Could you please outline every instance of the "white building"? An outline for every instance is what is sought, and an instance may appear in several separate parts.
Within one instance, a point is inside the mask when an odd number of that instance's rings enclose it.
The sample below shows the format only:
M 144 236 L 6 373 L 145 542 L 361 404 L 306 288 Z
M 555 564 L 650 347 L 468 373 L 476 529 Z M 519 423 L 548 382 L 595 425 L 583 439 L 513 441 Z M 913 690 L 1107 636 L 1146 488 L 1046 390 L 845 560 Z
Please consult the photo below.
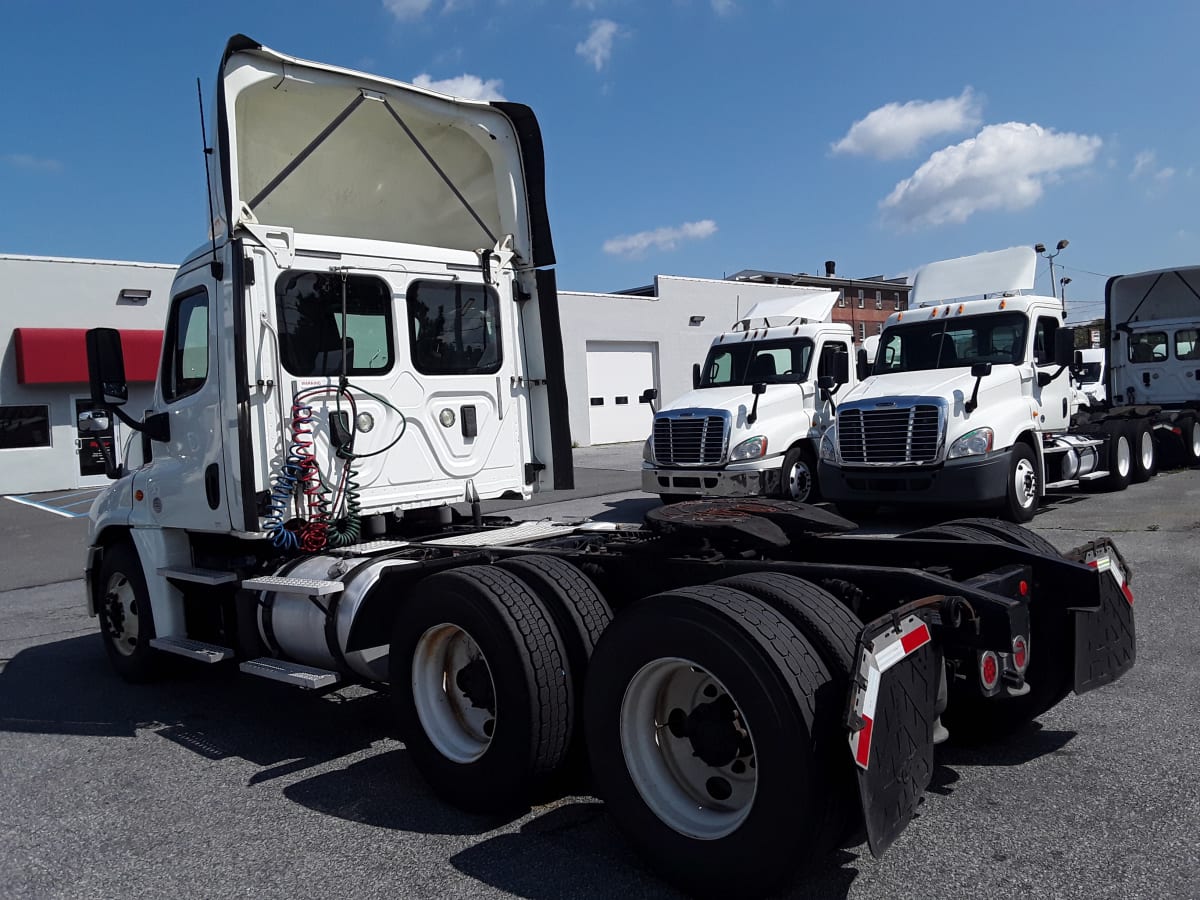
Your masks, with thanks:
M 105 484 L 102 449 L 112 447 L 119 460 L 127 434 L 108 414 L 79 418 L 91 410 L 84 333 L 90 327 L 107 326 L 120 329 L 130 387 L 130 413 L 149 406 L 160 354 L 163 321 L 175 266 L 142 263 L 54 258 L 0 255 L 0 349 L 0 494 L 56 490 Z
M 120 329 L 130 387 L 129 413 L 135 416 L 149 406 L 161 353 L 162 331 L 175 267 L 170 265 L 21 256 L 0 256 L 0 310 L 4 311 L 0 340 L 5 340 L 0 365 L 0 495 L 60 490 L 106 484 L 102 450 L 111 447 L 120 462 L 130 431 L 108 414 L 78 417 L 91 411 L 84 335 L 87 328 L 106 326 Z M 648 388 L 658 389 L 660 401 L 668 401 L 690 389 L 692 365 L 703 361 L 712 337 L 727 329 L 757 301 L 797 292 L 795 286 L 658 275 L 653 286 L 626 293 L 606 294 L 560 291 L 559 299 L 571 433 L 577 445 L 643 440 L 651 432 L 652 408 L 638 399 Z

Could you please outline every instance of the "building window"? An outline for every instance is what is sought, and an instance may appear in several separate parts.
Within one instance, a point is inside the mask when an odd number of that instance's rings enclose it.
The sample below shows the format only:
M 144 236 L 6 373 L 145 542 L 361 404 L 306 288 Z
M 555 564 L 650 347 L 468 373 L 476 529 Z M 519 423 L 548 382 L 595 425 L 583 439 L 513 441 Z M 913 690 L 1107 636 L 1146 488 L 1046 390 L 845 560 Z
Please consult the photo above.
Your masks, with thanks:
M 859 288 L 857 292 L 858 306 L 860 309 L 864 308 L 864 290 Z
M 343 283 L 341 273 L 285 272 L 277 283 L 276 292 L 282 361 L 288 372 L 307 377 L 340 375 L 344 368 L 347 375 L 383 375 L 393 367 L 392 293 L 386 282 L 375 276 L 348 275 Z M 343 287 L 345 291 L 344 341 L 341 331 L 343 320 Z M 343 367 L 343 346 L 347 358 Z
M 206 382 L 209 365 L 208 293 L 203 287 L 175 297 L 172 302 L 163 343 L 162 386 L 163 399 L 172 402 L 197 393 Z
M 419 373 L 430 375 L 466 374 L 490 374 L 499 370 L 501 361 L 499 300 L 496 292 L 487 286 L 439 281 L 416 281 L 408 289 L 407 302 L 413 365 Z
M 0 449 L 12 449 L 46 447 L 51 446 L 48 405 L 29 405 L 27 406 L 0 406 Z
M 843 308 L 845 307 L 845 302 L 844 291 L 839 291 L 837 305 Z
M 901 309 L 901 296 L 900 292 L 895 292 L 894 297 L 894 309 L 898 311 Z
M 882 290 L 876 290 L 875 295 L 875 308 L 878 310 L 882 310 L 883 306 L 882 295 Z
M 865 339 L 866 334 L 865 329 L 865 322 L 859 322 L 859 340 Z

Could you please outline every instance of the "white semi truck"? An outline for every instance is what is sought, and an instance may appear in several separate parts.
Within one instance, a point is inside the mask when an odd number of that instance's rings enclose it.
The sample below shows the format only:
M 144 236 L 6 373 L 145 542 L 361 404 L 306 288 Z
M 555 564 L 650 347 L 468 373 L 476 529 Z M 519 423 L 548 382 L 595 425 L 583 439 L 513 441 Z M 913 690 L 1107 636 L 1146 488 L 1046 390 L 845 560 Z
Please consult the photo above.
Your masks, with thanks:
M 729 330 L 714 338 L 704 363 L 693 367 L 693 390 L 661 408 L 654 416 L 653 431 L 645 444 L 642 472 L 642 490 L 661 495 L 666 502 L 703 497 L 773 497 L 811 503 L 819 497 L 816 466 L 818 442 L 825 427 L 832 423 L 837 391 L 854 385 L 851 364 L 853 336 L 849 325 L 828 322 L 838 292 L 815 289 L 758 303 Z
M 1010 732 L 1071 693 L 1116 680 L 1135 662 L 1131 572 L 1106 539 L 1063 556 L 1033 533 L 989 519 L 968 520 L 893 539 L 843 534 L 851 523 L 809 506 L 770 500 L 702 501 L 657 507 L 644 526 L 510 522 L 452 513 L 450 505 L 569 485 L 571 463 L 539 127 L 528 107 L 454 99 L 393 81 L 288 57 L 237 35 L 222 56 L 217 87 L 210 240 L 180 266 L 172 292 L 154 401 L 144 417 L 128 415 L 120 336 L 107 328 L 88 332 L 92 395 L 142 435 L 91 511 L 86 573 L 88 602 L 115 670 L 131 682 L 167 676 L 179 658 L 322 692 L 357 683 L 389 690 L 396 727 L 418 769 L 440 795 L 467 810 L 514 809 L 565 785 L 586 766 L 615 820 L 654 867 L 684 888 L 728 895 L 758 894 L 858 834 L 881 854 L 911 819 L 932 772 L 935 736 Z
M 868 376 L 840 402 L 836 426 L 826 432 L 821 445 L 820 479 L 827 497 L 849 516 L 860 517 L 881 504 L 967 504 L 997 511 L 1015 522 L 1030 521 L 1046 492 L 1088 484 L 1119 490 L 1154 475 L 1161 451 L 1171 449 L 1192 465 L 1200 458 L 1200 392 L 1189 361 L 1200 313 L 1194 288 L 1197 270 L 1174 270 L 1113 278 L 1107 287 L 1107 317 L 1112 343 L 1108 358 L 1109 401 L 1084 405 L 1068 373 L 1084 374 L 1073 330 L 1064 326 L 1060 300 L 1022 293 L 1032 288 L 1036 255 L 1032 249 L 1019 247 L 928 265 L 920 270 L 913 285 L 916 308 L 889 316 Z

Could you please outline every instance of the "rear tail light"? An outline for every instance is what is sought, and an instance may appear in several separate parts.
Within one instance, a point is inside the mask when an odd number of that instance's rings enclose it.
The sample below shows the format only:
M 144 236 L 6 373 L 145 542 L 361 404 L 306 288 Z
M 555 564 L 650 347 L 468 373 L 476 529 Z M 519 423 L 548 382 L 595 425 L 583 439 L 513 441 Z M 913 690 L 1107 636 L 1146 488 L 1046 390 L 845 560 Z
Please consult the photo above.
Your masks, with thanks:
M 998 655 L 994 652 L 989 650 L 982 653 L 979 658 L 980 681 L 984 689 L 988 691 L 994 690 L 999 683 L 1001 670 Z
M 1023 636 L 1018 636 L 1013 639 L 1013 652 L 1012 657 L 1014 666 L 1019 673 L 1024 673 L 1028 666 L 1029 660 L 1029 647 L 1028 640 Z

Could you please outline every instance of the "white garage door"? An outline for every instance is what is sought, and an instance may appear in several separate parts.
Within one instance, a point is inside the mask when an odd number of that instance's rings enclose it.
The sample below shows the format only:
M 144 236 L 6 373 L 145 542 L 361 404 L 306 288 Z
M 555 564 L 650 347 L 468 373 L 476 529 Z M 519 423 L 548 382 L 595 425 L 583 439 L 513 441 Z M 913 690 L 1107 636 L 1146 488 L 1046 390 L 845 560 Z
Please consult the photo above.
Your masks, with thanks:
M 638 399 L 646 389 L 656 387 L 657 342 L 590 342 L 586 344 L 590 438 L 592 444 L 599 444 L 645 440 L 651 432 L 653 413 L 649 404 L 639 403 Z

